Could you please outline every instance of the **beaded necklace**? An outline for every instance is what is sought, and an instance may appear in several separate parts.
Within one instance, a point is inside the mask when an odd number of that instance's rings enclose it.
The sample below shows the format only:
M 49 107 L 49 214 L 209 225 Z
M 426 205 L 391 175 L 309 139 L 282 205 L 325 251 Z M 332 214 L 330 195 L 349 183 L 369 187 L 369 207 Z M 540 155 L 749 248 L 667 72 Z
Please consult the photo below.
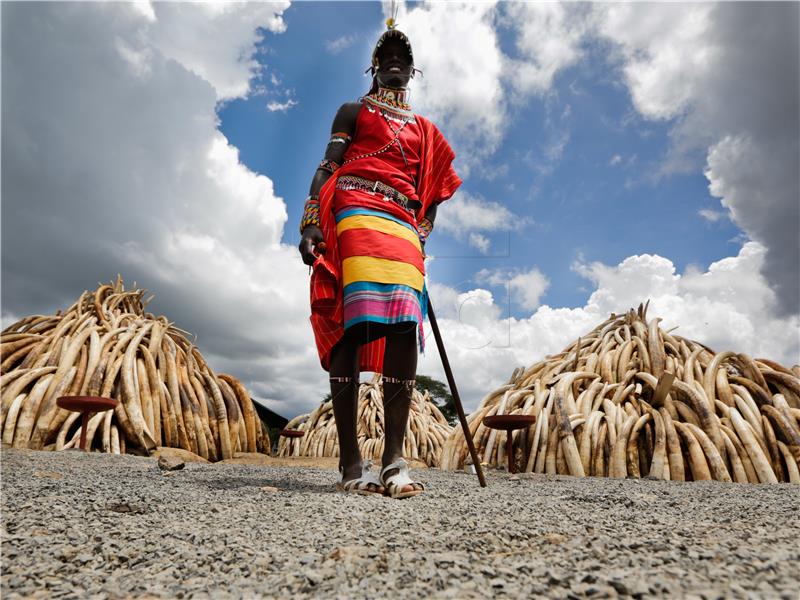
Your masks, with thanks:
M 397 144 L 405 165 L 408 166 L 408 161 L 399 137 L 402 130 L 409 122 L 414 122 L 411 106 L 405 100 L 407 96 L 407 90 L 396 90 L 388 88 L 379 88 L 377 92 L 362 97 L 367 109 L 373 112 L 377 110 L 384 119 L 394 137 L 382 147 L 374 151 L 358 155 L 345 160 L 343 164 L 347 164 L 356 160 L 374 156 L 389 150 L 393 144 Z M 399 121 L 399 127 L 395 130 L 391 121 Z M 397 94 L 402 94 L 398 99 Z
M 413 119 L 413 113 L 411 109 L 411 105 L 407 102 L 409 95 L 408 90 L 387 88 L 379 87 L 377 91 L 367 95 L 362 98 L 364 101 L 381 109 L 389 111 L 396 114 L 405 119 Z

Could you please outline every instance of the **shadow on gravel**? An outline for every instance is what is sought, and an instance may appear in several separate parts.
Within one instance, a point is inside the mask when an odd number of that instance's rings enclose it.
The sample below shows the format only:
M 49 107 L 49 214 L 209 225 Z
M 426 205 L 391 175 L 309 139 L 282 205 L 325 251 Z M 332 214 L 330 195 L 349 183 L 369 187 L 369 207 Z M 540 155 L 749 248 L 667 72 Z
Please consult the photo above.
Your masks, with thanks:
M 293 480 L 289 478 L 268 478 L 258 479 L 242 477 L 217 477 L 212 479 L 201 479 L 197 478 L 193 480 L 195 483 L 204 484 L 210 488 L 221 490 L 233 490 L 245 488 L 252 488 L 259 489 L 265 487 L 274 487 L 281 491 L 295 491 L 319 493 L 335 493 L 334 484 L 317 484 L 306 482 Z

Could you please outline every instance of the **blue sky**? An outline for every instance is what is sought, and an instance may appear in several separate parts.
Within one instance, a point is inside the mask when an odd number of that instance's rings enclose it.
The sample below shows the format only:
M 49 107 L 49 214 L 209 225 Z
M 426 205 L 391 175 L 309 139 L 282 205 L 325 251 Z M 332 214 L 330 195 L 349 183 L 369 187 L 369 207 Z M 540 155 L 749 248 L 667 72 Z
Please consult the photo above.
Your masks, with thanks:
M 650 317 L 717 350 L 733 350 L 792 364 L 800 362 L 800 181 L 800 97 L 800 3 L 400 3 L 399 24 L 412 41 L 418 66 L 426 75 L 413 81 L 412 104 L 438 125 L 452 143 L 464 184 L 441 208 L 427 249 L 429 292 L 467 411 L 519 367 L 559 351 L 608 317 L 650 299 Z M 297 251 L 300 211 L 337 107 L 367 91 L 369 81 L 363 74 L 385 18 L 379 3 L 269 3 L 2 3 L 2 323 L 33 314 L 52 314 L 118 274 L 155 295 L 149 308 L 191 333 L 212 368 L 238 377 L 255 397 L 287 417 L 311 410 L 324 396 L 329 382 L 319 364 L 308 319 L 308 272 Z M 418 362 L 418 373 L 446 379 L 434 343 Z
M 584 59 L 558 73 L 546 95 L 531 96 L 512 108 L 509 117 L 513 124 L 497 149 L 485 159 L 485 173 L 472 173 L 459 190 L 506 206 L 512 213 L 534 221 L 517 231 L 488 232 L 492 247 L 485 255 L 465 242 L 444 234 L 432 236 L 427 252 L 441 257 L 430 272 L 441 283 L 464 289 L 475 282 L 473 276 L 481 268 L 525 269 L 535 265 L 551 282 L 541 301 L 552 306 L 575 307 L 584 305 L 593 288 L 570 267 L 578 259 L 614 264 L 633 254 L 651 253 L 669 257 L 680 272 L 690 264 L 702 268 L 739 250 L 741 231 L 728 218 L 712 223 L 698 215 L 700 208 L 719 209 L 719 200 L 710 196 L 707 178 L 703 175 L 704 155 L 697 152 L 692 168 L 682 173 L 659 174 L 669 143 L 672 120 L 649 120 L 637 114 L 617 62 L 608 53 L 608 44 L 586 43 Z M 311 177 L 324 149 L 333 115 L 342 102 L 354 100 L 368 88 L 369 78 L 363 75 L 383 16 L 377 3 L 298 3 L 293 4 L 284 14 L 287 30 L 260 43 L 257 58 L 264 68 L 261 78 L 271 92 L 229 102 L 219 111 L 222 132 L 240 151 L 241 161 L 251 169 L 272 177 L 277 194 L 286 200 L 290 226 L 285 229 L 282 241 L 294 245 L 300 240 L 296 228 Z M 513 53 L 513 32 L 499 27 L 499 44 Z M 350 45 L 334 53 L 330 45 L 338 39 L 353 39 Z M 265 110 L 267 103 L 297 103 L 286 110 Z M 512 297 L 512 315 L 520 317 L 527 313 Z M 493 290 L 504 303 L 505 287 L 498 283 Z

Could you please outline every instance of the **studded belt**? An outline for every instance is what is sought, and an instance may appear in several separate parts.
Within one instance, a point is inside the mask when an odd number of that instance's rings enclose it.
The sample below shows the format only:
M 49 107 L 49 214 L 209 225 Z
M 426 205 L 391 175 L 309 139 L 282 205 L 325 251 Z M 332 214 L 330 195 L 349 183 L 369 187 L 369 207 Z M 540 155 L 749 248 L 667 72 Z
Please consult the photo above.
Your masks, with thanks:
M 418 202 L 410 199 L 399 191 L 379 181 L 373 181 L 356 176 L 348 175 L 343 175 L 338 177 L 336 184 L 336 189 L 347 190 L 356 189 L 381 194 L 387 199 L 394 201 L 406 210 L 413 211 L 416 206 L 409 206 L 409 203 L 418 204 Z

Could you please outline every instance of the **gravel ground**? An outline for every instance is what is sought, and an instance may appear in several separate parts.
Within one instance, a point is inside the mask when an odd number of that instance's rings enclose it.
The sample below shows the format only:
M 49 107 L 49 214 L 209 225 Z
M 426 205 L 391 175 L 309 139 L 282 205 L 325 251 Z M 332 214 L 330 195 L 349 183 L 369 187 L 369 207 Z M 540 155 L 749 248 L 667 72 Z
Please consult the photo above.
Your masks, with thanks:
M 164 475 L 152 458 L 67 452 L 55 453 L 2 450 L 2 598 L 237 597 L 324 597 L 329 598 L 430 597 L 443 598 L 508 597 L 599 598 L 612 596 L 706 598 L 800 598 L 800 487 L 787 484 L 768 486 L 535 476 L 513 477 L 499 470 L 488 473 L 489 488 L 481 489 L 474 476 L 431 469 L 415 472 L 429 487 L 424 496 L 403 500 L 345 495 L 333 491 L 335 472 L 315 468 L 187 464 L 185 469 Z

